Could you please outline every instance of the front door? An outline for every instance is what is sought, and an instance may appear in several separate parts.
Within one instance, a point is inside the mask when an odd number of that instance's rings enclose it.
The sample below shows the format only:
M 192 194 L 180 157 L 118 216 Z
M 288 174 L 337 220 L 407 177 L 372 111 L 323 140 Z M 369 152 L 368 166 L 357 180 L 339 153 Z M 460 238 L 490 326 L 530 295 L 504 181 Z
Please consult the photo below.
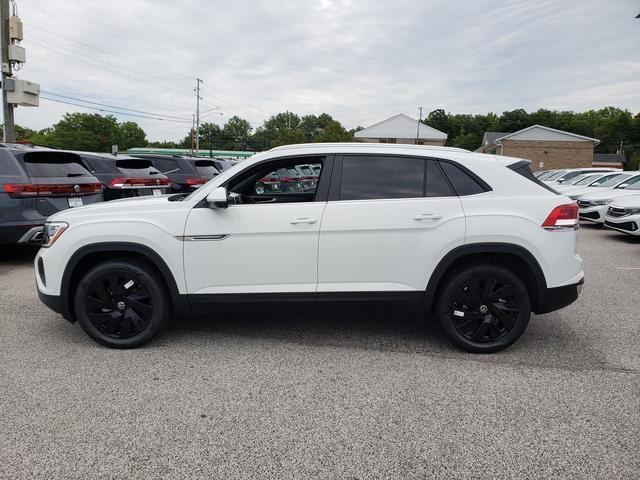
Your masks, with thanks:
M 324 173 L 325 158 L 302 157 L 275 160 L 259 164 L 239 173 L 226 184 L 231 205 L 226 209 L 195 208 L 189 213 L 184 234 L 184 261 L 187 289 L 191 297 L 230 294 L 261 294 L 308 293 L 312 299 L 317 285 L 317 254 L 319 230 L 326 202 L 316 196 L 318 181 L 301 181 L 292 174 L 298 164 L 320 166 L 320 178 Z

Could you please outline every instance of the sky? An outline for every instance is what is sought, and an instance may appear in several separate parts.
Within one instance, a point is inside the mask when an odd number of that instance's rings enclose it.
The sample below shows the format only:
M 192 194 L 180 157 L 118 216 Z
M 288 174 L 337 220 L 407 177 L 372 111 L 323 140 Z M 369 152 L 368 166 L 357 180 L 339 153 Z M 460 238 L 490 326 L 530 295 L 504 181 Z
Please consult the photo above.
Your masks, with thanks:
M 152 140 L 178 140 L 187 135 L 195 107 L 196 78 L 203 79 L 201 112 L 212 111 L 201 120 L 222 124 L 234 114 L 246 119 L 256 128 L 268 117 L 286 109 L 301 115 L 328 113 L 348 128 L 369 125 L 401 112 L 416 117 L 421 105 L 426 113 L 440 107 L 452 113 L 499 113 L 517 108 L 584 110 L 612 105 L 640 113 L 640 21 L 638 0 L 468 0 L 448 1 L 426 0 L 108 0 L 17 0 L 18 13 L 23 22 L 27 60 L 17 77 L 41 84 L 42 96 L 79 104 L 76 99 L 132 109 L 131 115 L 115 114 L 119 121 L 136 121 Z M 65 112 L 93 110 L 42 99 L 38 108 L 19 107 L 15 114 L 17 124 L 39 130 L 54 124 Z M 90 104 L 96 108 L 117 109 Z

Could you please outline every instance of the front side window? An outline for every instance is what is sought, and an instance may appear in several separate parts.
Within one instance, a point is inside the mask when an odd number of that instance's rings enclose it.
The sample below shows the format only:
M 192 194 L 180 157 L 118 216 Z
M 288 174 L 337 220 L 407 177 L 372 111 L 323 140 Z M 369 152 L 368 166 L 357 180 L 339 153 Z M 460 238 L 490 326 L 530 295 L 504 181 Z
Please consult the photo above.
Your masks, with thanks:
M 425 163 L 423 159 L 418 158 L 366 155 L 360 156 L 344 156 L 342 166 L 342 173 L 339 200 L 356 200 L 406 198 L 415 198 L 422 197 L 424 191 Z
M 310 202 L 314 200 L 319 176 L 324 162 L 324 158 L 310 158 L 306 157 L 299 159 L 290 159 L 262 164 L 253 167 L 233 178 L 227 186 L 232 202 L 238 204 L 277 203 L 300 202 Z M 302 164 L 319 173 L 316 175 L 305 176 L 300 173 Z
M 611 177 L 604 181 L 599 181 L 596 186 L 596 184 L 592 185 L 595 187 L 601 187 L 599 188 L 606 187 L 614 187 L 621 183 L 625 178 L 629 177 L 629 174 L 618 174 L 616 175 Z

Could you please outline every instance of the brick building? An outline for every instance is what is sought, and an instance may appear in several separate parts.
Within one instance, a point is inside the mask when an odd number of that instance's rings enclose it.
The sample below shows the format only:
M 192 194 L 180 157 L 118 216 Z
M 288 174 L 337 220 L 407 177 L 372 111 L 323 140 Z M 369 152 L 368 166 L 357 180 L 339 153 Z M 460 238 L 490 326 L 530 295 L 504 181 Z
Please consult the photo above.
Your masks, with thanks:
M 534 125 L 513 133 L 497 132 L 485 132 L 481 147 L 476 150 L 478 152 L 524 158 L 532 161 L 531 170 L 542 170 L 568 168 L 586 168 L 592 166 L 594 158 L 594 148 L 600 140 L 539 125 Z

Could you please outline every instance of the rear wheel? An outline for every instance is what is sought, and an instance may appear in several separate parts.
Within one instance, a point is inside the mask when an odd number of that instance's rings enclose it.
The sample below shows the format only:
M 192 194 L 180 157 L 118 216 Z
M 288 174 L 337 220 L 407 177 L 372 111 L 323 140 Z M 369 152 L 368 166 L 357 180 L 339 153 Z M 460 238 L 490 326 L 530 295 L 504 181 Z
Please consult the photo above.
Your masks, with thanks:
M 527 327 L 531 312 L 530 295 L 523 281 L 510 271 L 503 267 L 494 265 L 482 265 L 463 268 L 445 280 L 446 284 L 437 305 L 438 318 L 444 333 L 451 342 L 466 351 L 477 353 L 492 353 L 503 349 L 510 345 L 520 337 Z
M 142 262 L 126 258 L 104 262 L 90 269 L 78 284 L 75 295 L 75 310 L 79 323 L 88 335 L 100 344 L 113 348 L 134 348 L 145 344 L 158 334 L 166 322 L 169 312 L 166 290 L 162 281 L 155 271 Z

